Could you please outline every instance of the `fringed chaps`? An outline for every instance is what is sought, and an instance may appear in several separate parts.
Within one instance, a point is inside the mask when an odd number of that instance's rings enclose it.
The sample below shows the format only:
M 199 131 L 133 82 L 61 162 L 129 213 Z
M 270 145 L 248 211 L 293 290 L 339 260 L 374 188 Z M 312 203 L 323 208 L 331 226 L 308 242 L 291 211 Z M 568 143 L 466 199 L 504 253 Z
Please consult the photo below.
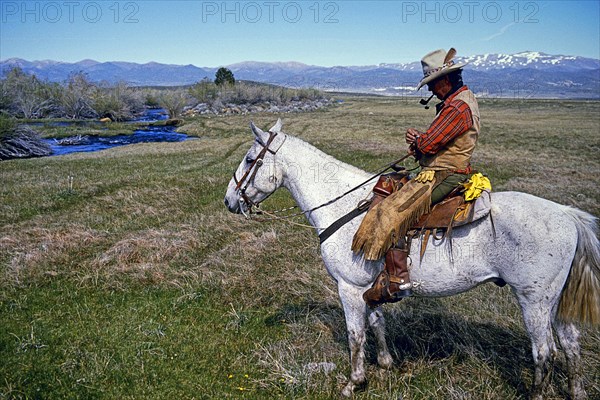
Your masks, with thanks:
M 366 215 L 354 236 L 352 244 L 352 251 L 357 254 L 363 251 L 365 260 L 377 260 L 384 256 L 387 250 L 399 240 L 404 238 L 409 228 L 424 214 L 430 212 L 431 200 L 431 194 L 437 182 L 441 182 L 436 172 L 436 177 L 432 182 L 422 183 L 411 180 L 398 191 L 392 194 L 371 209 Z

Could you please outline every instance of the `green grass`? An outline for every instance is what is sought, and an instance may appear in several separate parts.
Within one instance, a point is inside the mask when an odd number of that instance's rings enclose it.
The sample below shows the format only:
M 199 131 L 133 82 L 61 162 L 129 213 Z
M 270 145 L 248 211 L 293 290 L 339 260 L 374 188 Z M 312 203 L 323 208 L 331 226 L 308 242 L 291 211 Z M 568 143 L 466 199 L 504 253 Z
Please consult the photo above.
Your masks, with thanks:
M 274 221 L 248 221 L 225 210 L 222 201 L 228 181 L 253 140 L 248 125 L 250 117 L 265 130 L 275 122 L 277 115 L 261 115 L 190 118 L 179 129 L 200 137 L 187 142 L 132 145 L 99 152 L 35 159 L 0 162 L 0 398 L 161 398 L 249 398 L 336 399 L 349 374 L 348 351 L 344 320 L 334 284 L 321 263 L 314 231 Z M 446 299 L 410 299 L 386 308 L 389 342 L 397 367 L 387 372 L 376 368 L 373 337 L 367 343 L 369 386 L 355 398 L 454 399 L 526 399 L 533 372 L 529 341 L 522 325 L 520 312 L 508 288 L 485 285 L 470 292 Z M 495 190 L 522 190 L 600 215 L 600 198 L 599 121 L 600 102 L 517 100 L 481 100 L 483 131 L 474 159 L 477 168 L 490 175 Z M 425 128 L 434 115 L 418 106 L 416 100 L 347 96 L 343 103 L 319 112 L 282 115 L 285 131 L 300 137 L 340 159 L 372 171 L 405 153 L 403 134 L 407 127 Z M 600 331 L 584 328 L 581 345 L 589 398 L 600 398 Z M 549 400 L 566 397 L 566 368 L 562 354 L 555 364 Z M 264 207 L 275 210 L 294 204 L 284 190 L 269 198 Z M 329 374 L 317 367 L 325 362 L 337 365 Z
M 9 335 L 0 336 L 0 349 L 14 353 L 14 357 L 4 358 L 3 373 L 5 380 L 4 394 L 8 397 L 53 398 L 188 398 L 193 393 L 198 393 L 198 398 L 227 397 L 245 391 L 260 392 L 254 381 L 262 378 L 262 374 L 248 367 L 243 361 L 252 358 L 252 350 L 267 337 L 275 339 L 283 333 L 282 325 L 265 310 L 246 311 L 238 305 L 220 303 L 209 286 L 198 292 L 172 289 L 135 288 L 125 291 L 100 291 L 56 282 L 36 289 L 35 293 L 14 292 L 12 299 L 3 303 L 2 313 L 15 315 L 2 326 Z M 59 297 L 61 304 L 53 304 Z

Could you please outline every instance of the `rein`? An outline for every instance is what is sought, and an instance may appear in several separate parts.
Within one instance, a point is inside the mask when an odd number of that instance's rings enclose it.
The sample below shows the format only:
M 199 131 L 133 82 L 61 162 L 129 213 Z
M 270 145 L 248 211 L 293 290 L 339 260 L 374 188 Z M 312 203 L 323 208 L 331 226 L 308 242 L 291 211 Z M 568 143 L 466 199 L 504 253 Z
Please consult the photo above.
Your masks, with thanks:
M 321 208 L 332 204 L 338 201 L 344 197 L 355 191 L 359 189 L 374 179 L 378 177 L 388 170 L 393 168 L 399 163 L 407 158 L 412 154 L 407 154 L 399 159 L 387 164 L 380 170 L 358 185 L 352 188 L 340 195 L 324 203 L 312 208 L 308 210 L 297 213 L 279 218 L 287 218 L 311 213 Z M 298 207 L 296 206 L 290 208 L 282 210 L 275 212 L 280 212 L 286 210 L 292 209 Z
M 363 182 L 340 195 L 311 209 L 284 216 L 278 216 L 274 214 L 292 210 L 298 207 L 297 205 L 283 209 L 269 212 L 259 209 L 260 204 L 253 201 L 247 196 L 246 191 L 249 185 L 254 179 L 258 170 L 264 163 L 263 159 L 267 152 L 275 155 L 281 146 L 276 151 L 269 148 L 278 133 L 269 131 L 270 136 L 266 144 L 258 143 L 264 146 L 243 176 L 238 180 L 234 171 L 233 178 L 236 185 L 235 190 L 239 191 L 241 197 L 240 202 L 245 202 L 248 209 L 248 215 L 244 214 L 248 219 L 252 213 L 252 207 L 256 207 L 258 210 L 255 214 L 265 214 L 271 217 L 266 219 L 285 219 L 312 213 L 317 210 L 332 204 L 338 201 L 353 192 L 359 189 L 374 179 L 378 177 L 390 169 L 398 170 L 397 164 L 408 158 L 412 154 L 408 153 L 399 159 L 387 164 Z M 306 227 L 314 228 L 315 227 L 302 224 L 297 224 Z M 361 208 L 360 203 L 357 208 Z

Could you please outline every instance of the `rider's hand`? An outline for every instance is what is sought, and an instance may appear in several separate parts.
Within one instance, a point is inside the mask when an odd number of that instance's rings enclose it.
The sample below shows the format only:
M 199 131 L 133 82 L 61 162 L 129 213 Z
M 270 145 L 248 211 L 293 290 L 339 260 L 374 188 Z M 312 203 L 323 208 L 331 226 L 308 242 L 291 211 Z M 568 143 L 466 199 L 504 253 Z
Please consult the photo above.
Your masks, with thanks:
M 409 128 L 406 133 L 405 135 L 406 143 L 410 145 L 413 145 L 416 141 L 418 137 L 419 137 L 421 133 L 417 130 L 413 128 Z

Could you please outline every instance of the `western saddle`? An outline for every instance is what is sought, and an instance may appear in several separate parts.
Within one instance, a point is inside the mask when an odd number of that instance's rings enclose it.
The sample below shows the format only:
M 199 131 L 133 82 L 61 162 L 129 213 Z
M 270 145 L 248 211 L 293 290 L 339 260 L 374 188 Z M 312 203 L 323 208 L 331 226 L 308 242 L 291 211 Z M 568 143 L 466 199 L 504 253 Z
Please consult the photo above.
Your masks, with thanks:
M 460 186 L 454 190 L 440 202 L 434 205 L 429 212 L 421 216 L 417 222 L 412 225 L 407 234 L 409 241 L 416 237 L 422 236 L 420 256 L 422 258 L 430 236 L 440 240 L 447 236 L 451 241 L 451 232 L 454 227 L 462 226 L 470 223 L 488 214 L 489 210 L 481 215 L 475 215 L 474 209 L 475 201 L 465 201 L 462 191 Z M 369 208 L 373 207 L 388 196 L 401 188 L 408 180 L 408 174 L 404 171 L 387 174 L 380 176 L 379 180 L 373 189 L 373 197 Z

